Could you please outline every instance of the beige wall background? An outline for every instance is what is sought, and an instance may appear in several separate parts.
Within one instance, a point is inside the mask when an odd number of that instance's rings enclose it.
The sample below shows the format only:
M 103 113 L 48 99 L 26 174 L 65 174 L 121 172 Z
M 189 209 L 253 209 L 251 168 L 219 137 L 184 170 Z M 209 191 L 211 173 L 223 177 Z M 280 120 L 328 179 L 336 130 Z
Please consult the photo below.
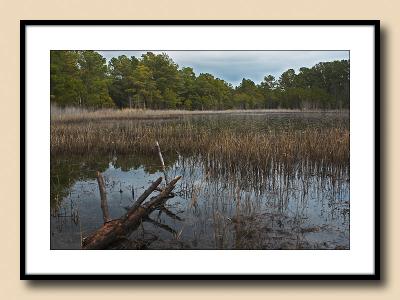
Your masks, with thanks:
M 0 113 L 0 152 L 0 224 L 2 224 L 0 254 L 0 294 L 2 299 L 108 299 L 137 298 L 147 299 L 299 299 L 395 299 L 400 296 L 400 261 L 398 252 L 400 243 L 400 220 L 398 216 L 400 205 L 396 174 L 400 168 L 398 156 L 400 145 L 396 128 L 399 124 L 399 89 L 400 67 L 399 63 L 400 43 L 400 6 L 397 1 L 343 0 L 328 1 L 314 0 L 281 0 L 277 1 L 245 0 L 204 0 L 200 1 L 184 0 L 135 1 L 129 0 L 33 0 L 11 1 L 1 0 L 0 5 Z M 379 282 L 252 282 L 242 283 L 232 282 L 28 282 L 19 280 L 19 134 L 20 130 L 19 123 L 19 19 L 380 19 L 382 30 L 382 92 L 381 103 L 383 111 L 381 116 L 382 128 L 382 176 L 382 259 L 383 280 Z

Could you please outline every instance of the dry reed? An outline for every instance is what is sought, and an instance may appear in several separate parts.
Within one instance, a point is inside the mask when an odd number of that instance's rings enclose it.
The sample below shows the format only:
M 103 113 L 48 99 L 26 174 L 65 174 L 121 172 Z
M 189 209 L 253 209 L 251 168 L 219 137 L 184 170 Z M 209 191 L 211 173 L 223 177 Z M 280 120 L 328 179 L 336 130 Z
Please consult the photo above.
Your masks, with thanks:
M 294 127 L 286 128 L 245 128 L 241 125 L 235 126 L 214 124 L 212 120 L 201 123 L 194 122 L 189 118 L 171 121 L 167 119 L 157 120 L 121 119 L 120 111 L 101 111 L 102 116 L 94 121 L 91 112 L 86 119 L 79 115 L 79 119 L 73 121 L 69 118 L 52 120 L 51 131 L 51 155 L 70 154 L 86 155 L 115 153 L 119 155 L 139 153 L 146 154 L 155 152 L 154 141 L 158 140 L 164 153 L 179 153 L 185 155 L 200 155 L 208 161 L 207 165 L 212 169 L 218 167 L 222 173 L 229 170 L 237 172 L 252 169 L 253 173 L 260 169 L 267 173 L 283 168 L 290 173 L 296 169 L 303 170 L 305 166 L 311 169 L 325 170 L 328 174 L 332 168 L 348 171 L 350 155 L 350 136 L 348 127 L 340 124 L 336 126 L 311 126 L 298 129 Z M 158 117 L 171 115 L 159 112 L 152 114 L 146 112 L 147 116 Z M 295 168 L 300 164 L 302 168 Z

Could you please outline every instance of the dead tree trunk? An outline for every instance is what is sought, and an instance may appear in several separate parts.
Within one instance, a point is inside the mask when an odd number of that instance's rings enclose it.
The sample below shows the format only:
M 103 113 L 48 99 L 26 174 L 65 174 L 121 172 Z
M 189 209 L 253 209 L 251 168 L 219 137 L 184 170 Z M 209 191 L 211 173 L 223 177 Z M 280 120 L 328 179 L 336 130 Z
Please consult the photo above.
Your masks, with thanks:
M 111 220 L 109 213 L 107 201 L 107 196 L 105 186 L 104 179 L 101 173 L 99 172 L 97 172 L 97 179 L 100 193 L 101 203 L 101 207 L 103 214 L 103 220 L 105 224 Z
M 163 205 L 170 197 L 171 192 L 175 187 L 176 183 L 180 180 L 181 176 L 178 176 L 168 183 L 165 188 L 161 191 L 159 195 L 152 197 L 148 202 L 143 205 L 140 204 L 158 187 L 162 179 L 161 177 L 151 184 L 151 185 L 138 199 L 134 204 L 131 209 L 129 209 L 126 215 L 118 219 L 106 222 L 102 227 L 88 237 L 83 240 L 82 249 L 105 249 L 109 246 L 119 241 L 127 238 L 131 232 L 137 228 L 141 223 L 143 218 L 147 218 L 148 215 L 160 205 Z

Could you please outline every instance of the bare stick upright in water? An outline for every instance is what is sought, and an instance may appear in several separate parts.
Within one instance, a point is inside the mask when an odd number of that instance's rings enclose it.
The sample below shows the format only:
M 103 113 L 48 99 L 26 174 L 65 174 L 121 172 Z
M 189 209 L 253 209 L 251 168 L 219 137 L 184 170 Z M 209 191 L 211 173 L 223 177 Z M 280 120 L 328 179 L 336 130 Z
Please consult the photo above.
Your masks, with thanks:
M 158 152 L 159 158 L 161 162 L 162 167 L 165 179 L 166 184 L 168 184 L 167 173 L 166 175 L 166 170 L 163 158 L 160 147 L 158 141 L 156 141 L 156 147 Z
M 101 207 L 103 214 L 103 218 L 104 224 L 110 221 L 111 219 L 109 213 L 107 201 L 107 196 L 105 186 L 104 179 L 101 173 L 99 172 L 97 172 L 97 179 L 99 187 L 101 202 Z

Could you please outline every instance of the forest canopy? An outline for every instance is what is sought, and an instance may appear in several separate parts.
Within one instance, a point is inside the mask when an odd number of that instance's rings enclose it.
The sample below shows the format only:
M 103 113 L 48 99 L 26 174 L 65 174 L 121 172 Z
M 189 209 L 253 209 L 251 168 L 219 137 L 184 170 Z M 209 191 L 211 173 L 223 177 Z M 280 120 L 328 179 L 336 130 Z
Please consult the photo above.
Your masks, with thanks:
M 310 68 L 302 67 L 297 73 L 293 68 L 283 72 L 279 78 L 266 74 L 262 82 L 258 84 L 249 79 L 243 78 L 240 84 L 235 87 L 231 84 L 208 73 L 200 73 L 197 77 L 192 67 L 179 67 L 166 53 L 158 54 L 147 52 L 139 58 L 133 56 L 129 57 L 124 55 L 112 58 L 108 63 L 102 55 L 95 51 L 78 51 L 54 50 L 51 53 L 50 80 L 50 101 L 60 106 L 76 106 L 100 108 L 105 107 L 130 108 L 205 110 L 240 109 L 271 109 L 275 108 L 294 109 L 348 109 L 350 105 L 350 60 L 345 60 L 319 63 Z

